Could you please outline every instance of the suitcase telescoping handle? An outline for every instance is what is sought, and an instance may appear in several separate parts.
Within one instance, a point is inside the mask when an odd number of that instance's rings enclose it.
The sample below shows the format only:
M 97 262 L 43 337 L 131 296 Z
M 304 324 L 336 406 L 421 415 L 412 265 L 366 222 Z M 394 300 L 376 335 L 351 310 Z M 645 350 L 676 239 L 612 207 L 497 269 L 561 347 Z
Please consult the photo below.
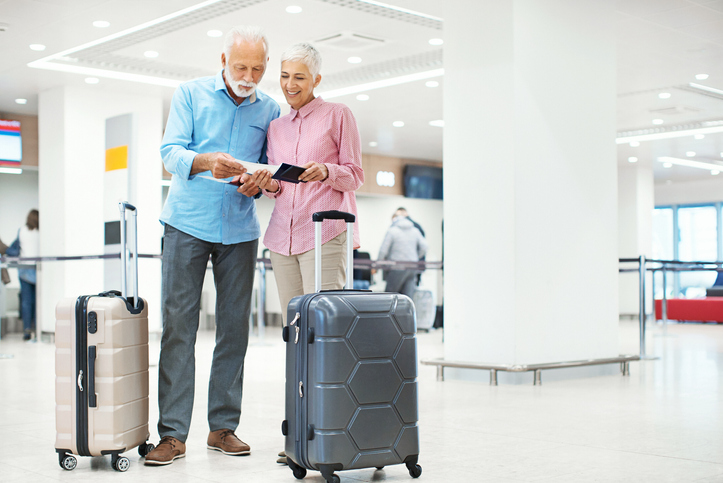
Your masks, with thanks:
M 355 215 L 350 213 L 333 210 L 331 211 L 317 212 L 312 215 L 312 219 L 315 224 L 315 292 L 321 291 L 322 284 L 321 253 L 321 245 L 322 233 L 321 229 L 322 223 L 325 219 L 342 220 L 346 221 L 347 231 L 347 256 L 346 279 L 345 289 L 353 289 L 353 227 L 355 220 Z
M 133 252 L 134 273 L 132 292 L 134 309 L 139 307 L 138 286 L 138 261 L 137 238 L 137 212 L 136 207 L 127 202 L 119 202 L 121 242 L 121 280 L 122 294 L 128 301 L 128 263 L 129 249 L 127 241 L 126 218 L 126 211 L 131 211 L 132 215 L 133 235 L 134 235 Z

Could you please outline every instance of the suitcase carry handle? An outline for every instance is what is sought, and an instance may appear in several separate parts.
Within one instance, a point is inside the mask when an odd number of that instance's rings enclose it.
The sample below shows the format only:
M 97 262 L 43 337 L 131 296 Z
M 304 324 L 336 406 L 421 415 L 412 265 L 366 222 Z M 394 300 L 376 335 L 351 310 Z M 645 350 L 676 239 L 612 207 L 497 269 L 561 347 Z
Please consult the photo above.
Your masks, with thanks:
M 129 250 L 127 241 L 126 220 L 126 211 L 132 211 L 133 234 L 135 239 L 133 246 L 134 253 L 133 254 L 134 272 L 132 294 L 132 302 L 134 309 L 140 308 L 138 293 L 138 258 L 137 235 L 137 212 L 136 207 L 127 202 L 119 202 L 121 237 L 121 286 L 122 294 L 128 301 L 128 262 Z
M 321 274 L 322 274 L 321 265 L 321 240 L 322 236 L 321 229 L 322 222 L 326 219 L 343 220 L 346 222 L 347 230 L 347 243 L 346 241 L 347 253 L 346 282 L 344 289 L 352 289 L 353 285 L 353 227 L 355 219 L 355 215 L 348 213 L 335 210 L 330 211 L 317 212 L 312 215 L 312 219 L 315 224 L 315 291 L 320 293 L 322 285 Z

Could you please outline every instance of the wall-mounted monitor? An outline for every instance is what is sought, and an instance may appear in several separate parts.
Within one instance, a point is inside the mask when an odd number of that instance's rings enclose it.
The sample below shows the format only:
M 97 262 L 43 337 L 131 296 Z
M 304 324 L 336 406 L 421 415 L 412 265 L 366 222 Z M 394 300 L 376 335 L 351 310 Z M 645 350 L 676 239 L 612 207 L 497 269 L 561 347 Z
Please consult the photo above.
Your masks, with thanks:
M 19 121 L 9 120 L 0 120 L 0 166 L 18 166 L 22 159 L 21 125 Z
M 406 165 L 404 169 L 404 196 L 411 198 L 436 199 L 443 199 L 443 171 L 440 167 L 417 165 Z

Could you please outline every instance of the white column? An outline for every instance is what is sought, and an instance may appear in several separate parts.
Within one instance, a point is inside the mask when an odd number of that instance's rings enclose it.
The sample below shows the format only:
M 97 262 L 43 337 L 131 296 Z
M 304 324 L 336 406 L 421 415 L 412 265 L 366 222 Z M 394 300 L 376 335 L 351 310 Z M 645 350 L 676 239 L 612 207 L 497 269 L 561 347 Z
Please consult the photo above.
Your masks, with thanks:
M 134 112 L 138 153 L 135 157 L 139 166 L 130 182 L 134 199 L 129 200 L 139 209 L 139 249 L 141 253 L 159 254 L 162 230 L 158 219 L 161 209 L 161 165 L 159 147 L 162 135 L 163 107 L 161 94 L 143 96 L 124 94 L 101 88 L 68 86 L 55 88 L 41 92 L 39 98 L 39 208 L 41 215 L 41 252 L 43 256 L 95 255 L 103 253 L 104 231 L 105 122 L 108 117 Z M 54 332 L 54 308 L 61 298 L 98 293 L 103 290 L 103 261 L 46 262 L 42 265 L 39 283 L 38 310 L 39 327 L 45 332 Z M 141 260 L 139 267 L 141 278 L 140 294 L 149 301 L 149 325 L 152 330 L 160 330 L 160 260 Z
M 541 2 L 532 0 L 480 1 L 448 0 L 445 4 L 444 160 L 445 174 L 445 355 L 447 359 L 508 364 L 542 363 L 608 357 L 618 354 L 617 170 L 614 138 L 616 106 L 614 4 L 592 0 L 558 0 Z M 485 379 L 487 374 L 448 370 L 449 376 Z
M 643 254 L 649 259 L 652 255 L 652 217 L 654 206 L 654 179 L 652 167 L 640 165 L 619 167 L 618 176 L 618 208 L 619 230 L 619 252 L 620 258 L 637 258 Z M 637 273 L 631 273 L 620 274 L 620 283 L 619 290 L 620 302 L 619 309 L 621 314 L 632 314 L 637 315 L 639 311 L 639 282 Z M 649 293 L 647 299 L 650 305 L 648 310 L 652 310 L 652 298 Z

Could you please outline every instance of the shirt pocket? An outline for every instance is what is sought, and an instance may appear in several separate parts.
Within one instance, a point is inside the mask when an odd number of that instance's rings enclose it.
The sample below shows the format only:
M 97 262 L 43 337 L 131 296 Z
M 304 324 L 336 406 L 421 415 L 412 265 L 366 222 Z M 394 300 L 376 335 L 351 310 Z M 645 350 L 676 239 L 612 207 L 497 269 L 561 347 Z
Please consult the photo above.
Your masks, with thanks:
M 266 139 L 266 128 L 258 125 L 249 125 L 247 128 L 243 129 L 239 141 L 239 151 L 247 155 L 249 161 L 256 161 L 261 157 L 261 153 Z

